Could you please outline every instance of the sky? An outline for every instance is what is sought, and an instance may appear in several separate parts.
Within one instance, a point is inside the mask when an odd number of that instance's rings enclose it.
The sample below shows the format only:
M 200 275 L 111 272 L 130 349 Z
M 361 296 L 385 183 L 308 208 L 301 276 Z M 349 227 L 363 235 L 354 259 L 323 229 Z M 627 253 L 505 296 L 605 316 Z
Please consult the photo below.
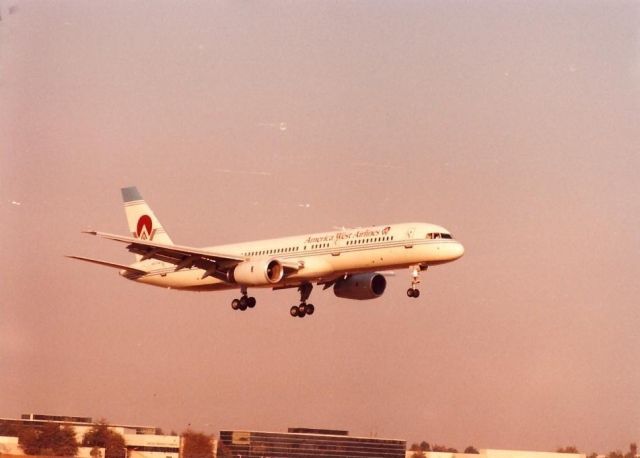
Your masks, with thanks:
M 319 1 L 109 2 L 0 0 L 0 417 L 14 418 L 23 413 L 93 416 L 117 423 L 155 425 L 169 431 L 239 429 L 282 431 L 292 426 L 345 429 L 356 435 L 395 438 L 464 447 L 548 450 L 572 444 L 582 451 L 604 453 L 640 440 L 640 308 L 640 196 L 640 1 Z M 350 302 L 316 286 L 311 297 L 317 313 L 303 320 L 289 318 L 289 307 L 299 301 L 296 291 L 249 290 L 259 300 L 256 309 L 234 313 L 229 304 L 238 292 L 199 293 L 175 292 L 125 281 L 114 270 L 67 259 L 68 253 L 129 264 L 134 259 L 121 245 L 81 234 L 86 229 L 127 234 L 119 188 L 136 184 L 176 243 L 197 247 L 375 224 L 421 221 L 444 225 L 466 246 L 464 258 L 423 273 L 419 300 L 406 298 L 410 272 L 397 270 L 381 299 Z

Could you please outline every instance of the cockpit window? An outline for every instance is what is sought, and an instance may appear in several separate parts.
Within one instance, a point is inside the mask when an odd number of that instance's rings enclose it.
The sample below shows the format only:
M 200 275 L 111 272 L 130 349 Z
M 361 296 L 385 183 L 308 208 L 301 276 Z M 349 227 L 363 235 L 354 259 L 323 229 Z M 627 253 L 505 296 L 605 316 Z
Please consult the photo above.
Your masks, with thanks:
M 453 238 L 451 234 L 443 233 L 427 233 L 426 238 L 429 239 L 451 239 Z

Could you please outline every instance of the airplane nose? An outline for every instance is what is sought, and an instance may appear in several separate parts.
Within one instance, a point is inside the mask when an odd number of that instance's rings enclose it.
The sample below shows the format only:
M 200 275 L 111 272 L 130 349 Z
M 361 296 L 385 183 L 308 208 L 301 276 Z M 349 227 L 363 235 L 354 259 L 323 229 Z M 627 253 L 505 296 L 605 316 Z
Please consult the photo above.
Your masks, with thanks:
M 464 247 L 460 242 L 456 243 L 453 249 L 453 259 L 458 259 L 464 255 L 465 249 L 464 251 Z

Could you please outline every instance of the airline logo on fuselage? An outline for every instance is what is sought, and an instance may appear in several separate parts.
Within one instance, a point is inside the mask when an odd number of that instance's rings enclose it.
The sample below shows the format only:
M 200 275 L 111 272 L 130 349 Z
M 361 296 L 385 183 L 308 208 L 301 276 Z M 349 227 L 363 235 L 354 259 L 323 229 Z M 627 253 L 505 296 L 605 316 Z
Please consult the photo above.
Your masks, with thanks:
M 144 240 L 153 240 L 153 238 L 157 229 L 154 229 L 151 217 L 145 214 L 141 216 L 138 220 L 137 224 L 136 231 L 133 235 L 137 238 Z
M 320 235 L 308 236 L 304 243 L 317 243 L 338 240 L 343 240 L 363 238 L 369 237 L 384 236 L 388 234 L 392 227 L 388 226 L 382 229 L 365 229 L 349 231 L 342 231 L 334 233 L 324 234 Z

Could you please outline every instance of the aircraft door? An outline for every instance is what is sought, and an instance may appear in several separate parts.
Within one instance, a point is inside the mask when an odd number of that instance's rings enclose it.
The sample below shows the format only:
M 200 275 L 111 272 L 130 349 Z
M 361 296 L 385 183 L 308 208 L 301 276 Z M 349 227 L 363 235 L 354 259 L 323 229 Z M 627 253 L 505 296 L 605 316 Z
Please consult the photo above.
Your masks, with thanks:
M 407 229 L 407 243 L 405 244 L 405 248 L 411 248 L 413 247 L 413 243 L 412 241 L 415 235 L 415 227 L 410 227 L 412 228 Z

